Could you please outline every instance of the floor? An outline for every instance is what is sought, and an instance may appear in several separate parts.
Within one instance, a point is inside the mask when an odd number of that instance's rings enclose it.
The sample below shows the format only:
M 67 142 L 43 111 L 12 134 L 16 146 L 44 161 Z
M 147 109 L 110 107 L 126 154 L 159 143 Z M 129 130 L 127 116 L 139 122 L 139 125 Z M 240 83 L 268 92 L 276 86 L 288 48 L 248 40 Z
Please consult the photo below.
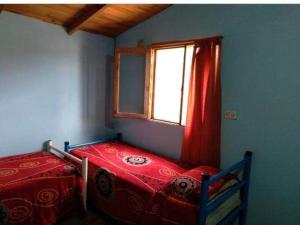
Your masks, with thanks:
M 87 213 L 87 215 L 82 219 L 78 217 L 73 217 L 65 219 L 62 221 L 56 224 L 57 225 L 119 225 L 117 224 L 106 216 L 89 207 Z

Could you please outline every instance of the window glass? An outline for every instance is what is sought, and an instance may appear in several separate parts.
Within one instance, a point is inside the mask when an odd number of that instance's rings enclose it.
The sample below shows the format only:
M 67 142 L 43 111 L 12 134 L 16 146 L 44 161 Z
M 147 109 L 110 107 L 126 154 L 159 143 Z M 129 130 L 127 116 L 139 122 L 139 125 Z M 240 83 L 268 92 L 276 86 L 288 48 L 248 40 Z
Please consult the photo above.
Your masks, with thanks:
M 120 91 L 119 98 L 119 108 L 120 112 L 141 113 L 141 115 L 144 111 L 144 106 L 145 72 L 145 55 L 133 54 L 129 54 L 123 53 L 120 57 L 120 74 L 119 93 Z
M 153 118 L 156 119 L 178 123 L 180 122 L 181 98 L 181 93 L 183 77 L 184 48 L 161 49 L 156 51 L 155 73 L 154 94 L 154 99 Z
M 193 45 L 189 45 L 185 47 L 170 48 L 166 49 L 157 49 L 156 52 L 154 73 L 155 71 L 154 84 L 154 88 L 153 111 L 152 118 L 154 119 L 166 121 L 180 124 L 185 125 L 186 119 L 187 108 L 188 100 L 188 93 L 191 68 L 193 52 Z

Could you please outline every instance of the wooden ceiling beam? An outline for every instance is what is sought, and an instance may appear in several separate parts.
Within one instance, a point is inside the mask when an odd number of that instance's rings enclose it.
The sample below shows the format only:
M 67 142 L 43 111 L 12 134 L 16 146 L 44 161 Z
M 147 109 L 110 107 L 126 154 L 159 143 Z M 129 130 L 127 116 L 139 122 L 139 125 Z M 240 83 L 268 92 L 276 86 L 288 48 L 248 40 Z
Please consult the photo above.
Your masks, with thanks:
M 72 34 L 78 30 L 82 27 L 82 25 L 90 19 L 97 13 L 107 5 L 104 4 L 98 4 L 94 5 L 88 5 L 89 9 L 87 10 L 83 13 L 79 12 L 79 15 L 75 17 L 75 19 L 67 26 L 67 30 L 68 34 Z
M 115 37 L 141 22 L 170 6 L 166 4 L 109 4 L 105 5 L 93 4 L 18 4 L 0 4 L 0 11 L 4 12 L 5 11 L 30 17 L 50 23 L 63 26 L 68 33 L 71 34 L 79 30 Z

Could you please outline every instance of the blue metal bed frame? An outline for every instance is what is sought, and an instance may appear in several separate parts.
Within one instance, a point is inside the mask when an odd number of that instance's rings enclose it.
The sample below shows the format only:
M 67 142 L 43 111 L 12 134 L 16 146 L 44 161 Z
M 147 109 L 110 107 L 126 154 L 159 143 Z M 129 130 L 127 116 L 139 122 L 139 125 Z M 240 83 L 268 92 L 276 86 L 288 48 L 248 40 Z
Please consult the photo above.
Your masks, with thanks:
M 250 172 L 251 168 L 252 152 L 248 151 L 244 154 L 244 159 L 238 162 L 226 169 L 222 171 L 214 176 L 204 175 L 202 177 L 202 183 L 200 196 L 199 211 L 199 218 L 198 225 L 205 225 L 207 215 L 219 206 L 234 194 L 240 190 L 241 196 L 241 204 L 232 211 L 224 218 L 217 225 L 224 225 L 228 224 L 234 220 L 239 217 L 239 225 L 246 225 L 246 221 L 248 200 L 248 196 L 250 180 Z M 243 172 L 241 181 L 223 193 L 215 199 L 212 203 L 208 203 L 208 187 L 212 184 L 223 178 L 225 176 L 232 173 L 238 170 L 242 170 Z
M 248 202 L 248 196 L 250 180 L 251 163 L 252 157 L 252 152 L 248 151 L 244 154 L 244 159 L 238 162 L 226 169 L 215 175 L 211 177 L 206 174 L 202 175 L 202 181 L 200 197 L 199 206 L 199 212 L 198 225 L 205 225 L 208 214 L 212 212 L 229 198 L 233 195 L 240 190 L 240 194 L 241 204 L 233 210 L 220 221 L 217 225 L 225 225 L 234 222 L 239 216 L 239 225 L 246 225 L 247 210 Z M 208 202 L 208 190 L 209 186 L 235 171 L 243 171 L 241 181 L 223 193 L 218 196 L 212 203 Z M 122 134 L 118 133 L 116 136 L 91 142 L 80 144 L 70 145 L 69 141 L 64 142 L 64 150 L 67 152 L 77 148 L 94 144 L 102 143 L 115 140 L 122 140 Z
M 74 149 L 90 145 L 102 143 L 110 141 L 117 140 L 121 141 L 122 139 L 122 135 L 121 133 L 117 133 L 116 135 L 110 138 L 107 138 L 94 141 L 86 143 L 70 145 L 70 142 L 69 141 L 65 141 L 64 144 L 64 151 L 67 152 L 72 151 L 70 150 Z

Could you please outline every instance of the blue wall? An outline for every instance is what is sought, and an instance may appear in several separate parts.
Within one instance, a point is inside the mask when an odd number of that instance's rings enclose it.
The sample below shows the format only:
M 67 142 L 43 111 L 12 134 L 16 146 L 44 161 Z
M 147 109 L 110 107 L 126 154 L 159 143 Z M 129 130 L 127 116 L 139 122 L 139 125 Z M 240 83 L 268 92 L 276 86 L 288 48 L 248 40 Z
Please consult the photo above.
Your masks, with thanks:
M 16 154 L 40 149 L 44 140 L 53 139 L 60 147 L 64 140 L 70 139 L 73 143 L 94 139 L 105 131 L 108 104 L 107 89 L 111 72 L 111 66 L 113 51 L 113 39 L 80 31 L 70 37 L 61 26 L 57 26 L 14 14 L 3 12 L 0 16 L 0 137 L 0 156 Z
M 252 183 L 250 192 L 249 225 L 293 225 L 300 224 L 300 153 L 300 68 L 299 64 L 300 54 L 300 31 L 299 27 L 300 15 L 300 5 L 175 5 L 118 37 L 116 46 L 123 47 L 135 47 L 138 40 L 142 39 L 148 44 L 155 42 L 194 38 L 219 34 L 224 35 L 222 65 L 222 110 L 237 110 L 239 119 L 235 121 L 222 120 L 222 165 L 225 167 L 241 158 L 245 150 L 250 149 L 254 152 Z M 113 122 L 117 129 L 123 132 L 126 140 L 133 143 L 175 158 L 179 158 L 183 129 L 175 126 L 145 121 L 125 119 L 118 119 Z

